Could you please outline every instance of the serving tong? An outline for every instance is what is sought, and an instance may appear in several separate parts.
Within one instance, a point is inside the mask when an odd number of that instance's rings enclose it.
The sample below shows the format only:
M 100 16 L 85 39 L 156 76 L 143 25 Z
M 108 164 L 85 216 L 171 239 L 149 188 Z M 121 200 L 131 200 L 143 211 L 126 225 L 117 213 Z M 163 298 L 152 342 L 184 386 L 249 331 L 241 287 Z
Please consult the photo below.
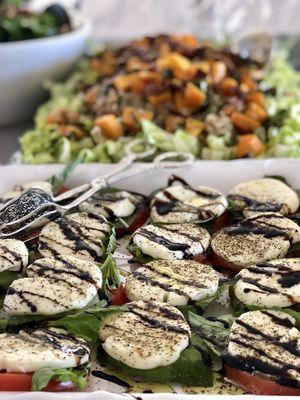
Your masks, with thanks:
M 188 165 L 194 160 L 194 156 L 189 153 L 173 152 L 166 152 L 155 157 L 151 163 L 127 169 L 132 165 L 134 161 L 141 160 L 154 155 L 155 149 L 149 148 L 142 152 L 134 152 L 133 148 L 144 143 L 141 139 L 136 139 L 127 145 L 125 149 L 125 155 L 117 165 L 108 173 L 93 179 L 89 182 L 67 191 L 58 196 L 52 196 L 47 192 L 40 188 L 36 188 L 28 189 L 19 196 L 5 203 L 0 210 L 0 238 L 16 237 L 24 234 L 34 229 L 40 228 L 56 217 L 65 215 L 69 211 L 88 199 L 101 189 L 105 188 L 121 180 L 126 179 L 144 172 L 160 168 L 178 168 Z M 174 161 L 179 158 L 181 161 Z

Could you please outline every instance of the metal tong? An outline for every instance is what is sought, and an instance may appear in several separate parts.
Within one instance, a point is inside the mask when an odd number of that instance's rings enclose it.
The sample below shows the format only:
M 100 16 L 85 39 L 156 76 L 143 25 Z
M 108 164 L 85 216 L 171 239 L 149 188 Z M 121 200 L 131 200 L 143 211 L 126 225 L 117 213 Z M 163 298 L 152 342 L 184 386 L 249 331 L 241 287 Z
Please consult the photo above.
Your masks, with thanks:
M 151 148 L 139 153 L 133 151 L 134 147 L 143 143 L 141 139 L 137 139 L 128 144 L 125 150 L 125 156 L 110 172 L 102 176 L 96 178 L 87 183 L 70 190 L 58 196 L 54 197 L 42 189 L 38 188 L 33 188 L 25 191 L 18 197 L 7 202 L 0 210 L 0 238 L 15 237 L 41 227 L 48 223 L 50 220 L 63 215 L 80 204 L 88 199 L 101 189 L 107 187 L 116 182 L 136 175 L 144 172 L 159 168 L 176 168 L 188 165 L 194 160 L 194 156 L 188 153 L 172 152 L 167 152 L 155 157 L 152 163 L 147 164 L 128 169 L 136 160 L 142 160 L 154 154 L 155 150 Z M 172 161 L 177 158 L 181 158 L 181 161 Z

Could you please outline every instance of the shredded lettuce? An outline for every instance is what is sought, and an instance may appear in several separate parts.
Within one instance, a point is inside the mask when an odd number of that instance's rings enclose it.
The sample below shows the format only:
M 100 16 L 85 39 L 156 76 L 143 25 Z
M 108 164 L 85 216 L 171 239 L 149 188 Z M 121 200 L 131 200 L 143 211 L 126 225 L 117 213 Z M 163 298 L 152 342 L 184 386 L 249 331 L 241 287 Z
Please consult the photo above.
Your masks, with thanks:
M 142 135 L 146 142 L 153 146 L 158 150 L 163 151 L 170 151 L 187 152 L 198 156 L 199 150 L 199 142 L 197 138 L 189 134 L 183 130 L 178 130 L 173 134 L 169 133 L 162 129 L 152 122 L 145 120 L 141 121 Z
M 300 157 L 300 72 L 296 71 L 288 62 L 288 61 L 280 56 L 274 59 L 269 70 L 264 79 L 264 85 L 275 88 L 277 93 L 267 96 L 267 100 L 268 112 L 270 116 L 270 126 L 268 130 L 268 155 L 272 157 Z

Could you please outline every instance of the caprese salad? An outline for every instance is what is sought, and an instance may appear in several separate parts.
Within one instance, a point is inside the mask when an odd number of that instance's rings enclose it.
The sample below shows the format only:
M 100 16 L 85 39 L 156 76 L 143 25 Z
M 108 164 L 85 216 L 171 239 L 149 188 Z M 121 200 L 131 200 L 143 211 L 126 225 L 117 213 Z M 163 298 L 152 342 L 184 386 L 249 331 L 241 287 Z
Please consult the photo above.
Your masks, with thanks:
M 300 249 L 299 198 L 296 191 L 276 177 L 268 177 L 240 183 L 226 195 L 211 187 L 191 185 L 180 177 L 171 177 L 166 186 L 147 197 L 133 192 L 110 188 L 101 191 L 66 215 L 50 221 L 34 235 L 0 240 L 0 278 L 2 310 L 0 324 L 0 389 L 9 391 L 86 389 L 90 380 L 112 378 L 113 373 L 139 380 L 168 384 L 178 383 L 185 387 L 214 387 L 217 375 L 227 385 L 235 385 L 247 393 L 271 395 L 300 396 Z M 58 193 L 50 181 L 22 184 L 1 197 L 4 203 L 30 187 L 42 187 L 50 193 Z M 130 255 L 118 265 L 114 257 L 115 248 L 122 252 L 126 246 Z M 119 227 L 118 237 L 125 236 L 116 244 L 115 232 Z M 112 381 L 121 382 L 117 377 Z

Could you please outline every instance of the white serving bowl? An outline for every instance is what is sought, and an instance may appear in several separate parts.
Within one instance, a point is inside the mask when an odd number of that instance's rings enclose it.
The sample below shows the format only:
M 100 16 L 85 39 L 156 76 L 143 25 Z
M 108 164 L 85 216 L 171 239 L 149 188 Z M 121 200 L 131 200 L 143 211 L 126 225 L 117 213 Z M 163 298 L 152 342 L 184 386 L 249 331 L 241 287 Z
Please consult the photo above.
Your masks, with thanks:
M 73 31 L 51 37 L 12 42 L 0 43 L 0 126 L 11 125 L 29 119 L 34 113 L 38 105 L 44 100 L 46 93 L 42 85 L 46 79 L 60 79 L 65 78 L 72 69 L 76 60 L 82 55 L 86 47 L 88 38 L 90 33 L 90 24 L 86 22 L 77 24 Z

